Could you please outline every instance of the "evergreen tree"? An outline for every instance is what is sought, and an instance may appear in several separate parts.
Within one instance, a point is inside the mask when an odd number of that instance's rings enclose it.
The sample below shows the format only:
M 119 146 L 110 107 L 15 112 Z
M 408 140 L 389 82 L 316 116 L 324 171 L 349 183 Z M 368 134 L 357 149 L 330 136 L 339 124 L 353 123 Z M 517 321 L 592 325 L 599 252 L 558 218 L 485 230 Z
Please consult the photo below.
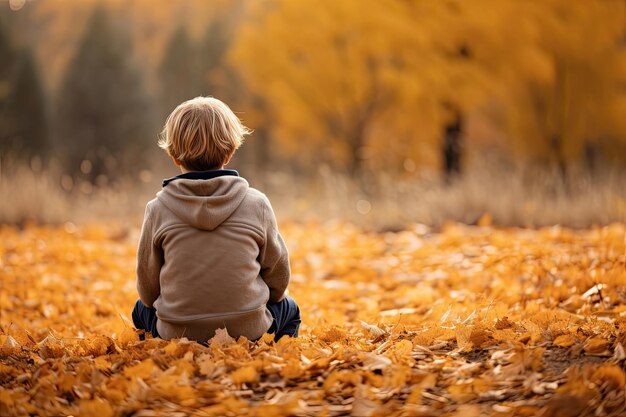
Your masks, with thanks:
M 245 175 L 254 179 L 256 185 L 262 187 L 265 180 L 265 171 L 272 162 L 269 150 L 271 138 L 268 127 L 269 115 L 265 99 L 246 88 L 244 82 L 237 69 L 228 62 L 227 54 L 232 45 L 234 28 L 228 22 L 236 21 L 233 17 L 230 21 L 226 19 L 213 20 L 208 27 L 206 33 L 198 47 L 199 66 L 202 94 L 213 96 L 224 101 L 236 111 L 246 110 L 243 121 L 247 124 L 251 122 L 255 124 L 248 126 L 254 128 L 254 134 L 248 138 L 245 145 L 235 154 L 232 164 Z
M 7 85 L 11 70 L 14 64 L 15 55 L 11 41 L 6 30 L 5 30 L 2 19 L 0 17 L 0 86 L 0 100 L 5 100 L 8 90 Z
M 57 139 L 60 148 L 65 151 L 69 170 L 76 173 L 83 160 L 90 160 L 90 168 L 82 171 L 93 179 L 99 174 L 114 175 L 142 164 L 138 160 L 156 132 L 150 132 L 151 111 L 138 69 L 133 63 L 127 40 L 113 29 L 105 10 L 98 6 L 91 17 L 75 55 L 69 64 L 61 89 L 58 106 L 58 120 Z
M 41 81 L 31 50 L 27 48 L 15 50 L 7 34 L 3 29 L 0 23 L 0 151 L 27 158 L 36 155 L 45 155 L 48 150 L 48 128 L 46 115 L 44 90 Z
M 9 150 L 13 144 L 13 136 L 11 122 L 11 110 L 9 106 L 12 86 L 12 76 L 15 72 L 15 53 L 7 32 L 5 31 L 2 20 L 0 18 L 0 149 L 3 153 Z
M 225 100 L 224 95 L 230 93 L 235 96 L 229 89 L 236 88 L 235 71 L 228 71 L 226 60 L 226 54 L 230 46 L 232 32 L 223 20 L 214 19 L 210 24 L 204 37 L 200 43 L 198 55 L 202 84 L 202 88 L 205 94 L 217 97 L 221 96 Z
M 159 69 L 159 73 L 161 84 L 161 96 L 162 116 L 165 117 L 179 104 L 184 101 L 203 94 L 199 76 L 199 62 L 196 49 L 184 27 L 180 26 L 173 34 L 166 48 L 163 60 Z
M 44 92 L 39 73 L 30 49 L 25 49 L 21 52 L 18 64 L 19 69 L 14 81 L 14 93 L 11 102 L 14 109 L 14 121 L 16 128 L 15 133 L 22 143 L 18 146 L 28 155 L 45 155 L 48 151 L 48 127 Z

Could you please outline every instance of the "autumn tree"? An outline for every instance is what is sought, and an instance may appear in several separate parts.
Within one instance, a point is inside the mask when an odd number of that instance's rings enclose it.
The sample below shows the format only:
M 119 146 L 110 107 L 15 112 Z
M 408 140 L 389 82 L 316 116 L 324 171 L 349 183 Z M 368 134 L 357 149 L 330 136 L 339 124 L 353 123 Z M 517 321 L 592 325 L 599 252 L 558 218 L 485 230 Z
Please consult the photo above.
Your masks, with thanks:
M 305 2 L 284 2 L 264 8 L 260 6 L 251 10 L 252 16 L 240 33 L 233 57 L 253 90 L 266 98 L 277 119 L 274 131 L 288 153 L 308 155 L 312 152 L 323 161 L 345 169 L 357 178 L 367 167 L 386 167 L 392 169 L 408 156 L 430 160 L 438 159 L 424 152 L 424 148 L 430 146 L 432 152 L 443 139 L 441 126 L 451 117 L 443 104 L 450 101 L 460 108 L 468 107 L 476 98 L 481 74 L 468 66 L 460 49 L 464 47 L 462 36 L 438 37 L 440 30 L 428 19 L 437 16 L 437 23 L 449 29 L 462 22 L 461 16 L 455 19 L 444 5 L 393 2 Z
M 445 174 L 445 180 L 449 183 L 455 177 L 461 174 L 461 158 L 463 143 L 462 139 L 463 133 L 463 117 L 459 110 L 451 109 L 454 115 L 453 119 L 449 121 L 444 127 L 444 137 L 442 149 L 444 176 Z
M 586 149 L 618 149 L 626 134 L 623 91 L 624 57 L 623 3 L 599 1 L 586 5 L 559 0 L 540 2 L 488 1 L 467 2 L 453 1 L 441 2 L 406 2 L 388 1 L 356 2 L 278 2 L 267 5 L 253 5 L 234 50 L 234 58 L 253 91 L 266 97 L 277 118 L 273 131 L 291 156 L 313 151 L 324 161 L 345 167 L 354 174 L 366 166 L 397 166 L 402 157 L 410 156 L 423 166 L 446 158 L 436 158 L 459 114 L 466 120 L 481 117 L 501 131 L 502 148 L 515 150 L 524 157 L 544 159 L 560 166 L 579 159 Z M 465 148 L 475 146 L 468 127 Z
M 27 46 L 17 50 L 12 43 L 0 20 L 0 145 L 0 153 L 10 152 L 23 157 L 28 157 L 36 155 L 44 156 L 49 149 L 45 98 L 39 72 L 31 51 Z
M 625 5 L 614 2 L 593 2 L 584 5 L 561 0 L 551 0 L 538 3 L 516 3 L 501 12 L 500 29 L 507 29 L 500 38 L 494 38 L 492 46 L 494 78 L 503 88 L 498 96 L 507 108 L 507 121 L 511 135 L 513 149 L 528 157 L 556 165 L 564 176 L 569 164 L 582 161 L 590 149 L 604 153 L 610 159 L 611 149 L 618 149 L 626 138 L 626 125 L 623 115 L 626 110 L 626 95 L 621 87 L 626 81 L 626 57 L 623 44 L 624 34 L 623 17 Z M 497 58 L 507 51 L 508 62 Z
M 354 173 L 386 171 L 401 172 L 405 166 L 436 169 L 445 167 L 446 149 L 460 149 L 457 160 L 461 172 L 486 142 L 513 160 L 538 161 L 544 165 L 565 167 L 587 160 L 605 161 L 626 155 L 626 101 L 623 87 L 625 70 L 623 17 L 626 5 L 622 0 L 595 0 L 583 3 L 560 0 L 534 2 L 479 0 L 414 1 L 380 0 L 318 2 L 311 0 L 262 2 L 239 0 L 174 2 L 161 0 L 114 1 L 101 3 L 119 26 L 122 16 L 131 35 L 128 39 L 147 68 L 142 77 L 158 96 L 169 82 L 162 82 L 162 64 L 169 61 L 169 75 L 190 69 L 175 67 L 180 61 L 166 59 L 188 48 L 180 37 L 173 48 L 175 28 L 183 22 L 199 65 L 199 94 L 213 95 L 228 102 L 256 132 L 241 151 L 246 166 L 263 163 L 268 156 L 280 153 L 285 163 L 312 172 L 320 162 Z M 70 8 L 60 7 L 62 0 L 26 3 L 22 27 L 29 27 L 28 38 L 46 40 L 32 43 L 38 59 L 46 64 L 45 79 L 53 91 L 60 90 L 58 80 L 82 31 L 82 23 L 97 0 L 86 0 Z M 461 134 L 453 136 L 456 115 L 450 108 L 457 109 L 463 120 Z M 462 146 L 446 148 L 446 137 L 456 137 Z M 493 135 L 485 140 L 475 126 L 486 126 Z M 250 160 L 246 154 L 261 142 Z
M 153 140 L 156 132 L 151 132 L 149 124 L 152 109 L 142 85 L 142 78 L 133 61 L 126 39 L 115 30 L 104 9 L 98 7 L 91 17 L 85 33 L 67 70 L 59 93 L 57 141 L 65 154 L 71 171 L 77 171 L 82 164 L 82 171 L 92 179 L 101 174 L 114 175 L 121 169 L 130 169 L 131 161 L 136 167 L 146 143 Z
M 367 65 L 367 55 L 362 53 L 365 45 L 364 32 L 357 24 L 366 25 L 368 16 L 375 18 L 375 13 L 366 15 L 346 9 L 346 2 L 320 3 L 304 2 L 308 4 L 282 3 L 273 8 L 251 10 L 259 17 L 242 29 L 234 58 L 239 65 L 248 84 L 259 94 L 266 97 L 272 113 L 278 117 L 274 133 L 289 154 L 307 153 L 315 149 L 318 158 L 328 163 L 341 158 L 349 171 L 355 174 L 361 167 L 361 157 L 369 126 L 375 122 L 375 114 L 379 103 L 384 100 L 383 91 L 377 85 L 377 63 L 373 60 Z M 323 25 L 325 30 L 316 30 Z

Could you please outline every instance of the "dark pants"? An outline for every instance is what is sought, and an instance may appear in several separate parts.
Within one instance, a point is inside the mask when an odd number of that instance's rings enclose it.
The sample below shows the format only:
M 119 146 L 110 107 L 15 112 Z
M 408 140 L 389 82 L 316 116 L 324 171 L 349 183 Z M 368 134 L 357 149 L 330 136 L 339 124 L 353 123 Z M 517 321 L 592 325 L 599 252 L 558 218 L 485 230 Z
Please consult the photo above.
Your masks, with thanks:
M 300 311 L 297 302 L 287 295 L 284 299 L 277 303 L 268 303 L 267 308 L 273 317 L 273 321 L 268 333 L 275 334 L 275 341 L 278 341 L 281 337 L 285 336 L 297 337 L 299 328 L 301 322 Z M 154 338 L 159 337 L 156 326 L 157 320 L 156 309 L 145 306 L 141 300 L 137 300 L 132 312 L 133 323 L 137 329 L 144 330 L 151 333 Z M 143 340 L 144 336 L 140 334 L 140 339 Z

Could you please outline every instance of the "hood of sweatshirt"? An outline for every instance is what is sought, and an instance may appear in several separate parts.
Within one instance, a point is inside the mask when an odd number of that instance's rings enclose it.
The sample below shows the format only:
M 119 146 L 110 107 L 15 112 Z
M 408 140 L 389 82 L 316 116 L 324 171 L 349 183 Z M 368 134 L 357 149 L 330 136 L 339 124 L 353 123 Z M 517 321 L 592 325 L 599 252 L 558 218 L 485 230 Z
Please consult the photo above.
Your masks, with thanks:
M 226 175 L 208 179 L 192 179 L 181 177 L 166 182 L 164 188 L 157 193 L 157 199 L 161 202 L 184 222 L 195 228 L 203 230 L 213 230 L 230 217 L 243 201 L 249 189 L 249 183 L 242 177 L 230 175 Z

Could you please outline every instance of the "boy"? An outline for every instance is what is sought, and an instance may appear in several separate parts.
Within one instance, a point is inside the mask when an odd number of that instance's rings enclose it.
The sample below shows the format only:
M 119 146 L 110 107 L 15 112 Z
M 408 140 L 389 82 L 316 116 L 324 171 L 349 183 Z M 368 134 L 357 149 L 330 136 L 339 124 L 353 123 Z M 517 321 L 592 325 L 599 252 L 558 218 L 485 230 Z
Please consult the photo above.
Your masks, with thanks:
M 236 171 L 223 169 L 249 131 L 225 103 L 210 97 L 198 97 L 179 105 L 167 119 L 159 144 L 181 170 L 182 174 L 163 181 L 163 189 L 147 205 L 138 249 L 137 270 L 137 288 L 140 299 L 136 302 L 132 315 L 135 327 L 151 332 L 153 336 L 167 339 L 184 337 L 204 343 L 215 335 L 216 329 L 225 328 L 232 337 L 244 336 L 254 341 L 266 333 L 274 333 L 276 340 L 285 335 L 297 337 L 300 323 L 300 311 L 294 300 L 286 295 L 290 274 L 288 252 L 277 227 L 274 213 L 267 197 L 249 185 Z

